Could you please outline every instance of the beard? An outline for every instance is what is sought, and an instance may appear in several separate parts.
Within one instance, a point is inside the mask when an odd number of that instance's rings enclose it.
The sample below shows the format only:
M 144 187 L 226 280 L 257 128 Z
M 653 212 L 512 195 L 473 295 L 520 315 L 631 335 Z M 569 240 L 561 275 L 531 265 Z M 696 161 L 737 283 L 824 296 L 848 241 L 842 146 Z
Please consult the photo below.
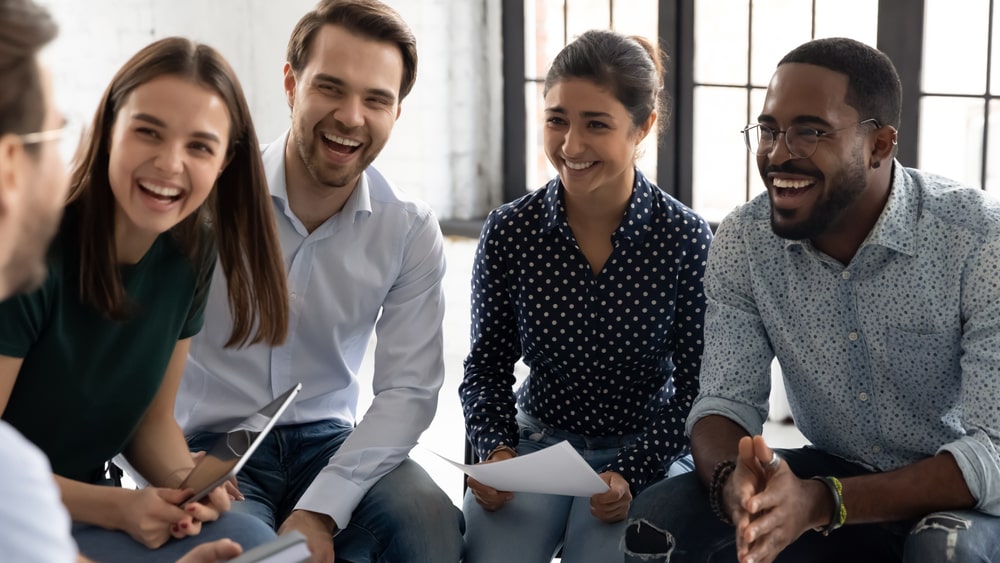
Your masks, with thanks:
M 777 218 L 791 219 L 796 211 L 775 208 L 772 204 L 771 213 L 771 229 L 779 237 L 791 240 L 799 240 L 812 239 L 824 233 L 842 216 L 844 211 L 864 192 L 867 182 L 867 174 L 861 158 L 841 169 L 826 182 L 827 190 L 826 197 L 818 200 L 811 210 L 807 218 L 796 223 L 780 223 Z
M 321 136 L 312 131 L 300 130 L 294 136 L 296 150 L 307 171 L 317 184 L 333 188 L 353 187 L 362 173 L 374 160 L 378 152 L 369 144 L 364 145 L 357 150 L 363 151 L 359 159 L 352 164 L 347 166 L 334 165 L 326 161 L 322 155 L 324 141 Z
M 36 290 L 45 280 L 47 275 L 46 256 L 47 250 L 57 230 L 61 216 L 61 210 L 54 213 L 47 214 L 36 207 L 29 210 L 26 218 L 34 218 L 23 222 L 22 229 L 10 260 L 2 271 L 13 294 L 26 293 Z

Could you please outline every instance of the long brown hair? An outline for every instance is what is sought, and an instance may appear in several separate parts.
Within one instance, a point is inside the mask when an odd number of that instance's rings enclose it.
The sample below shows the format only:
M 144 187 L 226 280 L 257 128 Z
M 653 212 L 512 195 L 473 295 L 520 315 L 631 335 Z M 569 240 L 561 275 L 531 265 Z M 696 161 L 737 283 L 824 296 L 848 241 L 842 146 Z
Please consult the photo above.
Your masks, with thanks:
M 89 141 L 82 147 L 72 174 L 69 202 L 77 209 L 79 230 L 81 299 L 108 317 L 121 320 L 128 317 L 130 304 L 117 267 L 114 231 L 115 203 L 108 176 L 111 131 L 119 110 L 130 93 L 143 84 L 164 75 L 176 76 L 212 90 L 226 103 L 231 122 L 227 161 L 215 186 L 205 203 L 170 231 L 194 265 L 215 245 L 228 287 L 228 299 L 234 326 L 226 347 L 266 342 L 274 346 L 283 342 L 289 325 L 286 278 L 257 137 L 243 92 L 233 69 L 215 49 L 177 36 L 156 41 L 142 49 L 119 69 L 102 97 L 90 130 Z

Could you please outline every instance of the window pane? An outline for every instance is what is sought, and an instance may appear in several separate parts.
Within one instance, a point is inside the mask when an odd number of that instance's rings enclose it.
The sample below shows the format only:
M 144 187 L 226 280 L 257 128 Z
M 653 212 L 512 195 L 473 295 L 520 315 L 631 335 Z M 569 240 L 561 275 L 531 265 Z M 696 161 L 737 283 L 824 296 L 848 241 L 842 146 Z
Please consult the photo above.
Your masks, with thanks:
M 525 88 L 526 102 L 526 193 L 542 186 L 545 182 L 556 174 L 545 156 L 543 143 L 544 110 L 543 83 L 527 83 Z
M 747 176 L 748 180 L 747 189 L 747 200 L 753 199 L 759 193 L 767 191 L 760 177 L 759 172 L 755 158 L 751 157 L 747 161 Z M 756 123 L 757 117 L 761 112 L 766 94 L 766 89 L 762 88 L 756 88 L 751 91 L 750 104 L 750 118 L 746 121 L 749 123 Z
M 749 154 L 745 147 L 740 129 L 745 125 L 747 113 L 747 90 L 736 88 L 696 87 L 694 91 L 693 140 L 693 208 L 710 222 L 718 222 L 735 207 L 746 200 L 747 173 L 746 164 Z
M 975 99 L 936 97 L 924 97 L 921 102 L 920 141 L 918 167 L 929 172 L 936 173 L 973 186 L 981 186 L 980 170 L 981 166 L 984 101 Z M 901 131 L 900 142 L 913 142 L 912 138 L 903 138 Z
M 812 21 L 812 3 L 799 0 L 754 0 L 752 17 L 753 21 L 751 52 L 751 80 L 753 85 L 766 87 L 777 64 L 786 53 L 797 46 L 811 39 Z M 725 17 L 724 13 L 718 17 Z
M 863 42 L 870 45 L 876 45 L 877 41 L 878 13 L 878 6 L 879 0 L 817 0 L 815 21 L 816 29 L 815 34 L 816 38 L 829 37 L 849 37 Z
M 988 139 L 988 149 L 985 188 L 987 191 L 995 195 L 1000 195 L 1000 101 L 994 100 L 990 102 L 990 123 Z
M 567 0 L 567 40 L 571 41 L 584 32 L 591 29 L 608 29 L 610 25 L 610 11 L 609 0 Z
M 995 4 L 994 9 L 992 27 L 993 38 L 992 47 L 992 51 L 990 87 L 990 94 L 995 95 L 1000 94 L 1000 64 L 1000 36 L 997 35 L 1000 33 L 1000 5 Z
M 925 93 L 981 94 L 985 93 L 985 83 L 989 14 L 989 0 L 926 0 L 923 53 L 922 88 Z
M 544 78 L 552 61 L 564 45 L 563 39 L 564 25 L 563 2 L 552 0 L 525 0 L 525 70 L 528 78 Z M 528 113 L 529 120 L 533 114 Z
M 697 0 L 695 4 L 695 27 L 694 34 L 695 46 L 694 69 L 694 80 L 699 83 L 728 84 L 736 85 L 745 84 L 747 80 L 747 60 L 749 0 Z
M 617 31 L 630 35 L 639 35 L 658 42 L 657 35 L 659 13 L 658 8 L 659 0 L 629 0 L 613 2 L 613 28 Z

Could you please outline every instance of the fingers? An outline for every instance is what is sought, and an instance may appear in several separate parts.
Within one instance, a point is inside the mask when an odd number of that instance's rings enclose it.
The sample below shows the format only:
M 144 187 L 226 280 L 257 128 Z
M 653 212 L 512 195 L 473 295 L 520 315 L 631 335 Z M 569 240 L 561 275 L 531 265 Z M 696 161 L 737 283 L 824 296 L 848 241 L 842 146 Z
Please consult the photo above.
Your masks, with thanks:
M 183 556 L 177 563 L 214 563 L 234 558 L 238 556 L 242 553 L 242 547 L 237 543 L 229 539 L 222 539 L 203 544 L 196 547 Z
M 226 482 L 224 486 L 229 497 L 233 501 L 241 501 L 246 500 L 244 496 L 241 492 L 238 487 L 238 483 L 237 478 L 233 477 Z
M 590 498 L 591 513 L 602 521 L 610 523 L 623 520 L 627 515 L 632 498 L 628 482 L 618 472 L 604 472 L 599 475 L 609 486 L 608 491 L 594 495 Z
M 499 509 L 505 504 L 514 498 L 513 493 L 505 491 L 499 491 L 491 487 L 485 485 L 468 476 L 467 483 L 477 503 L 486 510 L 491 512 Z
M 752 439 L 754 455 L 757 459 L 767 474 L 772 474 L 777 470 L 781 463 L 781 458 L 767 444 L 762 436 L 756 436 Z

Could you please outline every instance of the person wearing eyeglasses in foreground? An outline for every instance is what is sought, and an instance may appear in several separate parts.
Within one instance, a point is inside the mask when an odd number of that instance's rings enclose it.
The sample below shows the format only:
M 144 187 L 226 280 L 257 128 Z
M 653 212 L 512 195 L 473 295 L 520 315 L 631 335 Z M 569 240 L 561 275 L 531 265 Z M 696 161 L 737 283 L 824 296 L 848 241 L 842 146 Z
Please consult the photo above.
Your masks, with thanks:
M 980 190 L 900 164 L 895 158 L 902 89 L 893 64 L 883 53 L 851 39 L 835 38 L 810 41 L 789 52 L 779 63 L 769 85 L 758 122 L 744 131 L 768 192 L 731 213 L 720 225 L 710 251 L 705 280 L 708 303 L 700 392 L 687 423 L 697 471 L 662 482 L 634 502 L 626 535 L 627 561 L 733 561 L 749 562 L 1000 561 L 1000 409 L 996 408 L 1000 377 L 1000 205 Z M 767 412 L 770 362 L 778 356 L 794 420 L 812 447 L 774 451 L 760 435 Z

